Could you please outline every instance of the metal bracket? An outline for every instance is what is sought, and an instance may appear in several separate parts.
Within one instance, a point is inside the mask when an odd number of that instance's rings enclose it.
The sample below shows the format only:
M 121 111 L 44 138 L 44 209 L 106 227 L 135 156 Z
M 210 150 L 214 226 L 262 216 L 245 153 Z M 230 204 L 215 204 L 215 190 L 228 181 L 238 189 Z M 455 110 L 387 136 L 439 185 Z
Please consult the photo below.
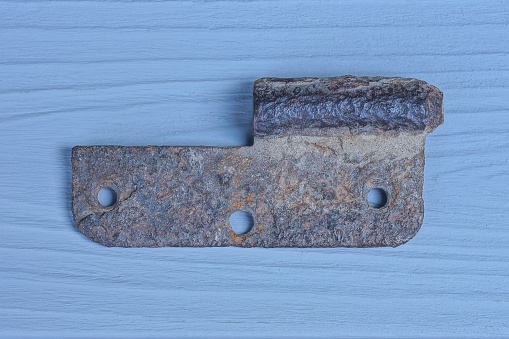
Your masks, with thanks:
M 417 79 L 342 76 L 333 78 L 259 79 L 254 83 L 254 145 L 244 147 L 164 147 L 78 146 L 73 148 L 72 212 L 78 230 L 92 240 L 107 246 L 138 247 L 185 246 L 340 247 L 398 246 L 408 241 L 418 232 L 424 217 L 423 186 L 425 137 L 443 122 L 443 94 L 437 88 Z M 229 224 L 230 214 L 239 210 L 250 212 L 254 219 L 254 227 L 245 234 L 235 234 Z M 111 206 L 102 206 L 98 200 L 98 192 L 106 186 L 117 192 L 117 201 Z M 370 206 L 367 198 L 371 189 L 378 189 L 387 199 L 383 206 Z

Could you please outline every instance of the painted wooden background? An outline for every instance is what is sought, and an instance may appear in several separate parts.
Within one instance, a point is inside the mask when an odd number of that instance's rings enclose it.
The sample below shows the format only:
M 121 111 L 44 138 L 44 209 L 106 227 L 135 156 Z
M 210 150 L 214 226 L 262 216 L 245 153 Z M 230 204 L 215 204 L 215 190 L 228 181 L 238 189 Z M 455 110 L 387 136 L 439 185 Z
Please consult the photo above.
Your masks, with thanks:
M 509 3 L 505 1 L 387 1 L 305 1 L 129 1 L 0 1 L 0 336 L 101 336 L 136 337 L 143 336 L 308 336 L 509 336 Z M 252 140 L 252 82 L 259 77 L 330 76 L 343 74 L 417 77 L 438 86 L 445 95 L 445 123 L 427 139 L 424 195 L 426 212 L 423 227 L 413 240 L 397 249 L 249 249 L 227 248 L 182 249 L 178 248 L 124 249 L 100 247 L 76 231 L 70 212 L 70 150 L 73 145 L 110 144 L 133 145 L 247 145 Z

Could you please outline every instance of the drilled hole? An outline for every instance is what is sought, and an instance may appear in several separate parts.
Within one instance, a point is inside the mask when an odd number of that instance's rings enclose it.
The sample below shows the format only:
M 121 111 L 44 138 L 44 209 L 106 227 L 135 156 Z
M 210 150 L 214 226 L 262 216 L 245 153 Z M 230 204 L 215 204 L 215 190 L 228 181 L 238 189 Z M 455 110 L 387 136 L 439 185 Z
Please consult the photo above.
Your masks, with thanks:
M 254 220 L 252 214 L 246 211 L 239 210 L 231 214 L 229 221 L 230 221 L 230 225 L 235 233 L 238 235 L 246 234 L 251 230 L 254 224 Z
M 377 209 L 381 208 L 385 206 L 387 202 L 387 194 L 384 189 L 378 188 L 372 188 L 368 194 L 368 202 L 371 207 Z
M 100 204 L 104 207 L 110 207 L 114 205 L 117 201 L 117 193 L 112 188 L 106 187 L 100 190 L 97 197 Z

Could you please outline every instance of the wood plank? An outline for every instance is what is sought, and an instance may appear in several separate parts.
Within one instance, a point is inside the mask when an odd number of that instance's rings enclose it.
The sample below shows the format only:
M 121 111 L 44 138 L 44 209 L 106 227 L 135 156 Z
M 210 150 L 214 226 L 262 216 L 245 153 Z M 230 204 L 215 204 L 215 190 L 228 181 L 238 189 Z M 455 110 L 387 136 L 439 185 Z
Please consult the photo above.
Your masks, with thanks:
M 426 336 L 503 337 L 509 335 L 509 103 L 509 2 L 442 1 L 417 3 L 399 0 L 388 3 L 365 1 L 318 2 L 224 1 L 134 1 L 126 3 L 111 1 L 0 1 L 0 220 L 0 327 L 5 336 L 92 337 L 187 336 Z M 424 196 L 426 212 L 423 227 L 411 242 L 395 249 L 248 249 L 228 248 L 180 249 L 121 249 L 100 247 L 76 231 L 70 212 L 70 148 L 76 145 L 109 144 L 132 145 L 248 145 L 252 138 L 252 82 L 259 77 L 328 76 L 346 74 L 418 77 L 444 90 L 445 122 L 427 139 Z

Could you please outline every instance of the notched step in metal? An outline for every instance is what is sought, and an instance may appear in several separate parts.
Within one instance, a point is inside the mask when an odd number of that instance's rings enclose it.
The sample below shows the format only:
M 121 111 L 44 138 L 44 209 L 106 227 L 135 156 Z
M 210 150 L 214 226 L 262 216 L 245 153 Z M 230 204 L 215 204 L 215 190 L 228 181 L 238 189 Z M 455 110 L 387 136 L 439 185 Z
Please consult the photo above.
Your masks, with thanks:
M 425 137 L 443 122 L 443 95 L 437 88 L 417 79 L 342 76 L 333 78 L 259 79 L 254 83 L 254 145 L 244 147 L 164 147 L 78 146 L 73 148 L 72 157 L 73 176 L 72 195 L 72 211 L 78 230 L 92 240 L 107 246 L 137 247 L 186 246 L 341 247 L 398 246 L 408 241 L 418 232 L 424 217 L 423 189 Z M 235 234 L 229 223 L 230 214 L 239 210 L 251 213 L 255 224 L 247 234 Z M 97 198 L 101 188 L 112 188 L 118 197 L 112 206 L 103 206 Z M 368 196 L 373 190 L 385 197 L 379 206 L 369 205 Z

